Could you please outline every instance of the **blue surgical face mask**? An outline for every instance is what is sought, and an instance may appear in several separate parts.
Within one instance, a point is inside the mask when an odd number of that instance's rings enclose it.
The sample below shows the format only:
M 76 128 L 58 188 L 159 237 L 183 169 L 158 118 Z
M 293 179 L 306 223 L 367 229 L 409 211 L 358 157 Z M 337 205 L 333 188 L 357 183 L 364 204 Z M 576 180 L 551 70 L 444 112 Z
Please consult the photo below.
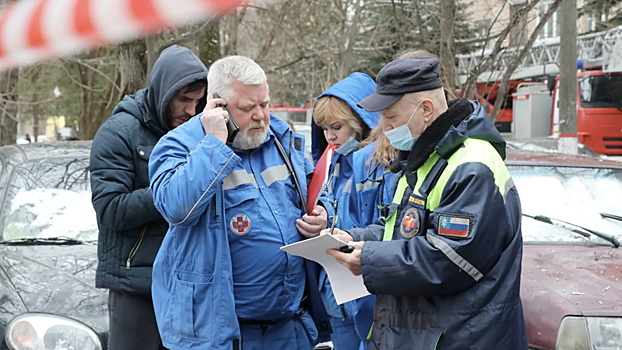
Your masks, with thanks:
M 389 140 L 392 146 L 399 150 L 406 151 L 410 151 L 413 145 L 418 137 L 413 137 L 409 128 L 409 124 L 412 118 L 419 107 L 421 102 L 416 106 L 407 123 L 404 124 L 397 127 L 384 132 L 384 133 Z
M 342 155 L 348 155 L 352 153 L 356 150 L 358 149 L 360 142 L 356 139 L 354 133 L 351 137 L 336 150 L 336 152 Z

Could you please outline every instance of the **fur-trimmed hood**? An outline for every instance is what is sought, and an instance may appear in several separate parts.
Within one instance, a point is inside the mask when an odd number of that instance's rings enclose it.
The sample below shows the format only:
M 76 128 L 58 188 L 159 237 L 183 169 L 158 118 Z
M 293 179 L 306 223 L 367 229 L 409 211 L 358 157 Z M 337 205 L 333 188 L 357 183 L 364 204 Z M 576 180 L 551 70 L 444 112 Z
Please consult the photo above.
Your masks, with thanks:
M 467 138 L 481 139 L 490 142 L 504 160 L 506 142 L 497 130 L 490 118 L 478 102 L 462 99 L 458 99 L 449 102 L 449 109 L 438 117 L 423 133 L 417 140 L 410 151 L 400 151 L 396 160 L 392 164 L 391 169 L 394 173 L 402 170 L 402 164 L 405 159 L 408 171 L 415 171 L 422 166 L 432 153 L 436 152 L 443 158 L 448 158 L 460 147 Z

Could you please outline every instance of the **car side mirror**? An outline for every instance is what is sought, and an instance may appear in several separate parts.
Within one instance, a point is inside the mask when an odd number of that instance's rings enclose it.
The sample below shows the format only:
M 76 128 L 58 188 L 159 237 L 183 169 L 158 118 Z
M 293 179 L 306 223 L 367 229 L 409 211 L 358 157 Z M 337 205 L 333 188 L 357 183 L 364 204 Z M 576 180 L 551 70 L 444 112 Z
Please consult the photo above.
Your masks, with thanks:
M 556 77 L 554 76 L 547 76 L 547 88 L 549 92 L 553 92 L 555 87 L 555 83 Z

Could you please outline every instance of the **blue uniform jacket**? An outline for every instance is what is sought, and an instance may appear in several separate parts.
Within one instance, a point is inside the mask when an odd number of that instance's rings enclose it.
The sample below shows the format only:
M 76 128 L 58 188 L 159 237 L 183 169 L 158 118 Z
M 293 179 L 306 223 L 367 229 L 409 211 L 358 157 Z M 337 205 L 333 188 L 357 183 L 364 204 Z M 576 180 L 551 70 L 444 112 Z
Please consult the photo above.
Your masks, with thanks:
M 164 136 L 154 149 L 149 164 L 151 184 L 155 205 L 170 225 L 154 264 L 152 292 L 157 321 L 164 345 L 171 349 L 232 349 L 233 342 L 241 337 L 236 313 L 233 287 L 231 254 L 227 234 L 230 224 L 225 217 L 225 209 L 237 204 L 224 201 L 223 181 L 239 164 L 241 160 L 229 147 L 211 135 L 206 135 L 200 122 L 200 118 L 196 117 Z M 286 123 L 271 115 L 269 140 L 252 153 L 268 165 L 283 160 L 270 138 L 278 137 L 289 155 L 298 181 L 303 185 L 302 191 L 305 198 L 307 178 L 312 169 L 310 162 L 304 158 L 304 141 L 302 136 L 293 133 Z M 273 204 L 284 212 L 283 217 L 302 217 L 301 206 Z M 285 284 L 285 292 L 299 289 L 301 285 L 289 285 Z M 296 311 L 298 300 L 291 300 L 291 314 Z M 273 147 L 263 147 L 270 143 Z M 326 205 L 330 215 L 331 209 Z
M 363 99 L 375 92 L 376 84 L 367 74 L 356 72 L 335 84 L 317 97 L 319 99 L 325 96 L 333 96 L 339 98 L 347 103 L 359 116 L 371 130 L 375 128 L 380 120 L 380 114 L 376 112 L 369 112 L 357 106 L 358 101 Z M 337 214 L 340 218 L 344 218 L 349 215 L 349 209 L 348 196 L 351 189 L 350 182 L 353 172 L 353 153 L 345 155 L 335 153 L 331 163 L 331 181 L 328 187 L 328 192 L 337 210 Z M 312 153 L 321 155 L 326 145 L 319 140 L 313 139 L 312 148 Z M 322 129 L 314 123 L 312 125 L 312 133 L 320 136 L 325 141 Z M 339 227 L 349 228 L 340 221 L 336 224 Z
M 341 218 L 341 227 L 348 228 L 366 227 L 367 225 L 377 223 L 381 216 L 385 214 L 387 206 L 391 204 L 395 187 L 396 174 L 391 172 L 389 168 L 375 161 L 368 163 L 368 161 L 373 155 L 376 149 L 377 144 L 374 142 L 356 151 L 353 155 L 353 171 L 351 179 L 351 186 L 348 207 L 356 210 L 351 210 Z
M 357 106 L 357 102 L 367 97 L 375 91 L 376 84 L 367 74 L 356 72 L 333 85 L 317 97 L 319 99 L 326 96 L 333 96 L 339 98 L 347 103 L 353 111 L 357 113 L 369 128 L 373 129 L 379 122 L 380 116 L 378 112 L 369 112 Z M 332 159 L 330 169 L 330 180 L 327 190 L 333 206 L 339 218 L 336 227 L 350 228 L 342 224 L 350 221 L 349 195 L 351 188 L 350 181 L 353 171 L 353 152 L 346 155 L 335 153 Z M 328 309 L 329 315 L 342 318 L 343 314 L 335 300 L 326 275 L 322 273 L 320 283 L 323 299 Z M 313 120 L 312 125 L 312 154 L 316 162 L 324 151 L 327 143 L 322 130 Z M 355 303 L 346 304 L 347 314 L 351 316 L 356 313 Z

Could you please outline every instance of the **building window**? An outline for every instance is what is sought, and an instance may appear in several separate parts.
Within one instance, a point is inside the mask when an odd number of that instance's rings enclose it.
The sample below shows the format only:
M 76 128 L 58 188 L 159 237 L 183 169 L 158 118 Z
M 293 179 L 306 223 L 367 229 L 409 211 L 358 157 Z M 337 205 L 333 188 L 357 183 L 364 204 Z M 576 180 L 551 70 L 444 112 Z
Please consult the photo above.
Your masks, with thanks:
M 557 22 L 558 24 L 558 14 L 559 13 L 555 12 L 548 21 L 543 28 L 539 36 L 539 39 L 549 38 L 554 37 L 559 37 Z M 551 1 L 546 1 L 539 5 L 536 9 L 536 18 L 538 24 L 544 15 L 547 11 L 551 5 Z

